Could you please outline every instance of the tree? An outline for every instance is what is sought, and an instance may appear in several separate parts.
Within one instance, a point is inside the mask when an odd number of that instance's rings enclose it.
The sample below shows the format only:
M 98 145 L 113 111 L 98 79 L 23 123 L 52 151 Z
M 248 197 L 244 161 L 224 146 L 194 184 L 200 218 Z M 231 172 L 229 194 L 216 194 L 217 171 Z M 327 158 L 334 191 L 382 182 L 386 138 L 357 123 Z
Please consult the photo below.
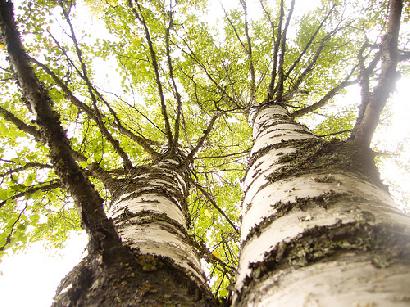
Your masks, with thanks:
M 129 11 L 143 27 L 148 47 L 150 60 L 155 77 L 153 82 L 157 88 L 164 128 L 153 124 L 165 137 L 164 145 L 126 127 L 115 110 L 91 82 L 86 59 L 79 45 L 70 17 L 71 4 L 58 2 L 67 23 L 79 66 L 71 62 L 71 68 L 76 69 L 90 100 L 90 105 L 78 98 L 71 88 L 75 83 L 67 84 L 63 78 L 50 67 L 29 56 L 23 48 L 13 16 L 13 5 L 3 0 L 1 8 L 2 17 L 1 21 L 3 37 L 6 45 L 12 70 L 22 94 L 21 99 L 25 101 L 35 117 L 35 126 L 26 123 L 6 109 L 2 108 L 2 113 L 6 119 L 48 146 L 51 164 L 58 179 L 26 189 L 6 199 L 1 205 L 6 205 L 8 201 L 40 191 L 44 192 L 65 186 L 79 208 L 82 224 L 90 236 L 88 255 L 63 281 L 56 296 L 56 305 L 110 305 L 114 302 L 132 304 L 161 304 L 208 305 L 214 300 L 206 284 L 199 261 L 199 250 L 207 252 L 207 258 L 215 260 L 226 272 L 232 274 L 224 262 L 206 250 L 204 246 L 193 240 L 187 231 L 190 217 L 186 202 L 189 186 L 190 166 L 194 157 L 210 133 L 216 121 L 224 112 L 219 110 L 210 118 L 196 144 L 187 152 L 179 148 L 179 136 L 180 126 L 187 121 L 182 118 L 182 97 L 173 76 L 173 69 L 168 42 L 166 54 L 173 90 L 177 104 L 173 131 L 166 104 L 166 92 L 160 77 L 159 58 L 151 40 L 151 32 L 148 28 L 145 17 L 146 11 L 137 3 L 129 3 Z M 71 145 L 62 126 L 61 115 L 51 107 L 59 102 L 59 98 L 71 102 L 77 109 L 77 118 L 83 112 L 89 121 L 94 121 L 94 129 L 98 128 L 102 138 L 108 141 L 113 151 L 122 161 L 122 168 L 108 171 L 101 166 L 102 162 L 86 163 L 91 159 Z M 150 161 L 136 167 L 113 133 L 120 133 L 142 147 L 150 156 Z M 92 176 L 100 180 L 110 194 L 111 217 L 107 218 L 103 208 L 107 206 L 87 176 Z M 30 61 L 42 68 L 58 89 L 60 97 L 53 96 L 33 70 Z M 49 166 L 38 162 L 26 164 L 9 171 L 11 176 L 30 167 Z M 29 205 L 27 204 L 13 223 L 3 248 L 11 242 L 15 226 Z M 171 9 L 165 36 L 168 40 L 173 21 Z M 101 108 L 106 108 L 112 122 L 103 113 Z M 63 48 L 62 53 L 71 61 Z M 110 129 L 107 124 L 111 124 L 116 128 Z M 87 166 L 81 167 L 81 161 Z
M 285 62 L 287 44 L 286 36 L 296 1 L 292 1 L 286 15 L 284 1 L 280 1 L 279 17 L 273 50 L 273 66 L 265 102 L 261 104 L 252 104 L 256 94 L 255 72 L 246 17 L 246 2 L 243 2 L 245 18 L 244 31 L 247 43 L 242 43 L 247 54 L 249 63 L 251 114 L 254 144 L 250 153 L 250 160 L 244 182 L 245 195 L 242 204 L 241 249 L 234 304 L 242 306 L 254 305 L 275 306 L 335 305 L 339 306 L 380 304 L 385 305 L 406 304 L 407 289 L 402 286 L 410 279 L 409 254 L 409 218 L 396 210 L 378 175 L 369 145 L 383 108 L 394 87 L 398 57 L 398 41 L 403 1 L 389 1 L 387 28 L 377 53 L 369 64 L 365 63 L 363 53 L 367 46 L 366 42 L 359 52 L 358 60 L 360 85 L 362 89 L 359 115 L 348 139 L 326 141 L 316 136 L 303 125 L 296 122 L 295 118 L 320 107 L 341 87 L 348 83 L 348 79 L 344 80 L 317 102 L 290 112 L 286 109 L 289 98 L 294 97 L 311 70 L 325 45 L 322 40 L 313 56 L 302 71 L 291 81 L 290 74 L 303 56 L 303 50 L 289 69 Z M 376 84 L 371 87 L 370 78 L 375 66 L 381 57 L 381 65 Z M 332 6 L 318 28 L 322 27 L 334 8 Z M 307 44 L 307 49 L 315 38 L 313 34 Z M 231 24 L 237 34 L 236 26 Z
M 362 38 L 364 27 L 381 23 L 384 5 L 369 11 L 374 15 L 351 21 L 342 13 L 346 6 L 324 1 L 321 9 L 298 20 L 299 28 L 295 37 L 289 39 L 295 2 L 278 1 L 278 10 L 270 9 L 265 1 L 259 0 L 264 16 L 257 21 L 250 21 L 247 1 L 241 1 L 239 10 L 225 11 L 225 40 L 221 44 L 202 20 L 204 4 L 187 2 L 137 1 L 90 2 L 96 13 L 103 18 L 109 33 L 89 45 L 76 33 L 74 3 L 61 1 L 28 2 L 17 9 L 27 13 L 17 16 L 29 56 L 21 42 L 9 0 L 1 2 L 1 26 L 10 66 L 3 69 L 6 101 L 0 110 L 8 129 L 7 140 L 21 147 L 17 138 L 31 135 L 38 143 L 13 159 L 3 159 L 3 208 L 8 209 L 3 249 L 45 237 L 51 221 L 62 230 L 53 233 L 65 236 L 67 219 L 54 219 L 43 203 L 51 202 L 70 207 L 62 211 L 74 220 L 78 217 L 70 206 L 71 198 L 80 210 L 81 223 L 90 235 L 88 255 L 62 282 L 57 292 L 55 305 L 169 304 L 202 305 L 217 304 L 208 287 L 198 259 L 205 257 L 216 280 L 213 291 L 222 296 L 227 294 L 226 287 L 234 275 L 238 251 L 237 203 L 240 197 L 238 179 L 243 172 L 242 158 L 250 150 L 251 136 L 243 121 L 249 115 L 252 123 L 254 144 L 250 152 L 242 206 L 241 255 L 234 293 L 234 304 L 264 303 L 299 304 L 335 296 L 331 289 L 318 286 L 307 288 L 291 282 L 313 273 L 312 281 L 319 284 L 340 267 L 345 269 L 341 303 L 390 302 L 406 298 L 399 281 L 408 280 L 408 218 L 385 205 L 391 202 L 379 179 L 369 144 L 379 116 L 394 85 L 397 62 L 408 53 L 397 50 L 402 1 L 390 1 L 388 22 L 383 42 L 353 41 L 350 31 Z M 328 140 L 317 137 L 294 119 L 320 109 L 344 88 L 355 82 L 360 82 L 363 96 L 360 111 L 349 138 L 350 127 L 336 132 L 342 139 Z M 96 83 L 94 57 L 117 60 L 123 96 L 104 92 Z M 371 284 L 384 285 L 375 278 L 380 275 L 397 278 L 387 292 L 370 298 L 365 288 L 357 299 L 350 290 L 358 285 L 354 280 L 364 274 Z M 65 23 L 64 35 L 54 36 L 49 17 Z M 45 216 L 48 221 L 36 227 L 36 236 L 25 229 Z M 27 107 L 35 116 L 31 116 L 22 107 Z M 338 121 L 349 124 L 349 117 Z M 24 152 L 34 151 L 25 159 Z

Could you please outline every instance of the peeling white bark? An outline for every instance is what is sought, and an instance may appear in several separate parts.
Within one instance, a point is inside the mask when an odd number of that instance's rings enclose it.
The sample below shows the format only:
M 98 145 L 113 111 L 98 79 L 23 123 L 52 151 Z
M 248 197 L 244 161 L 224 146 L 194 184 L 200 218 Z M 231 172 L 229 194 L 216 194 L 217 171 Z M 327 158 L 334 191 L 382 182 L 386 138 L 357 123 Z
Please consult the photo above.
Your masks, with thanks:
M 299 140 L 316 138 L 315 136 L 290 130 L 285 131 L 283 130 L 271 130 L 269 133 L 263 134 L 255 140 L 255 142 L 250 154 L 252 155 L 267 147 L 271 145 L 279 144 L 285 141 L 294 140 Z
M 369 183 L 360 179 L 353 174 L 343 173 L 334 174 L 313 173 L 302 176 L 293 177 L 271 183 L 262 188 L 260 186 L 268 181 L 262 177 L 256 181 L 247 192 L 243 201 L 242 215 L 241 238 L 243 239 L 247 236 L 250 230 L 262 221 L 264 217 L 274 215 L 276 211 L 275 204 L 279 202 L 286 203 L 296 203 L 298 199 L 307 198 L 307 199 L 317 197 L 327 193 L 344 193 L 354 197 L 359 197 L 376 204 L 383 204 L 392 208 L 394 207 L 393 202 L 388 193 Z M 317 182 L 324 176 L 332 177 L 332 182 Z
M 111 209 L 111 217 L 114 218 L 118 216 L 126 210 L 132 213 L 136 213 L 145 211 L 149 211 L 155 213 L 161 214 L 165 213 L 168 217 L 184 227 L 185 227 L 186 223 L 186 219 L 182 212 L 172 201 L 165 197 L 153 194 L 145 194 L 136 198 L 121 201 L 115 204 Z
M 263 184 L 267 182 L 265 177 L 279 169 L 279 168 L 284 166 L 288 163 L 280 163 L 278 162 L 283 155 L 290 154 L 296 152 L 296 148 L 281 148 L 277 149 L 273 149 L 269 150 L 266 154 L 257 159 L 249 169 L 246 175 L 242 186 L 244 191 L 246 191 L 253 185 L 259 185 L 253 182 L 256 180 L 265 180 L 259 184 Z M 257 177 L 263 177 L 260 179 Z
M 200 262 L 192 247 L 183 240 L 184 234 L 178 232 L 172 233 L 167 229 L 168 224 L 164 222 L 158 222 L 139 225 L 133 225 L 133 220 L 139 220 L 135 218 L 131 218 L 126 224 L 121 226 L 119 232 L 121 237 L 130 247 L 138 249 L 145 254 L 151 254 L 170 258 L 178 265 L 186 270 L 192 276 L 204 283 L 206 279 L 200 273 Z
M 270 307 L 295 306 L 317 307 L 374 306 L 404 307 L 410 305 L 410 295 L 409 288 L 410 273 L 407 266 L 397 264 L 381 269 L 374 266 L 370 259 L 352 254 L 337 261 L 331 261 L 318 263 L 295 270 L 289 269 L 278 272 L 254 287 L 246 306 Z
M 265 254 L 270 251 L 279 243 L 283 241 L 285 242 L 317 226 L 328 226 L 337 224 L 341 225 L 353 222 L 367 222 L 371 225 L 394 225 L 400 228 L 410 237 L 409 219 L 398 212 L 391 210 L 382 203 L 370 200 L 359 203 L 353 202 L 341 201 L 327 209 L 320 207 L 315 207 L 311 208 L 307 211 L 294 211 L 274 221 L 266 228 L 262 231 L 260 235 L 249 240 L 244 244 L 241 250 L 241 256 L 239 264 L 239 273 L 236 283 L 237 290 L 240 290 L 246 277 L 250 272 L 249 265 L 253 262 L 263 261 Z M 375 220 L 369 221 L 369 216 Z
M 202 272 L 198 256 L 188 240 L 186 231 L 187 225 L 186 217 L 183 211 L 182 204 L 187 189 L 187 185 L 182 174 L 179 174 L 175 167 L 179 162 L 168 159 L 151 166 L 152 174 L 149 170 L 143 174 L 135 176 L 136 190 L 122 195 L 110 209 L 109 213 L 113 219 L 116 227 L 123 242 L 140 253 L 154 255 L 168 258 L 178 266 L 195 281 L 201 284 L 205 283 L 205 278 Z M 165 175 L 158 179 L 158 173 Z M 156 191 L 159 187 L 164 193 Z
M 245 194 L 242 204 L 242 219 L 241 234 L 242 246 L 233 304 L 238 303 L 238 294 L 246 288 L 246 301 L 239 303 L 249 306 L 409 306 L 410 292 L 403 286 L 404 282 L 410 285 L 410 267 L 405 265 L 391 265 L 382 269 L 376 268 L 369 259 L 364 258 L 364 251 L 352 256 L 346 252 L 336 260 L 328 259 L 303 267 L 290 266 L 265 273 L 261 280 L 255 280 L 250 284 L 245 283 L 247 276 L 251 276 L 251 264 L 262 263 L 271 252 L 281 244 L 291 243 L 305 233 L 321 227 L 341 227 L 357 223 L 365 224 L 370 227 L 381 226 L 398 230 L 401 236 L 410 237 L 410 218 L 397 211 L 392 200 L 387 192 L 352 172 L 344 170 L 329 172 L 323 169 L 304 174 L 279 177 L 274 182 L 268 178 L 281 168 L 291 164 L 290 159 L 281 160 L 285 156 L 296 152 L 297 148 L 291 143 L 282 143 L 288 140 L 300 140 L 316 138 L 307 131 L 305 127 L 292 121 L 283 107 L 274 105 L 252 114 L 254 144 L 250 155 L 253 164 L 249 168 L 243 183 Z

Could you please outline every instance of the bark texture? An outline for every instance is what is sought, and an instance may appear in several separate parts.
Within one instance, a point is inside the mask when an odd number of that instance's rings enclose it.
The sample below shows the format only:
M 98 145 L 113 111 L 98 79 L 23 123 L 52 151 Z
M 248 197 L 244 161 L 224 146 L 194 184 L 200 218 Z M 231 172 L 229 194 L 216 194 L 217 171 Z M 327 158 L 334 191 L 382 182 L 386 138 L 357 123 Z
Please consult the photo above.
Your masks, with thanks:
M 187 231 L 188 212 L 186 206 L 186 198 L 188 190 L 186 177 L 187 173 L 179 168 L 180 160 L 176 157 L 168 157 L 148 166 L 136 168 L 112 187 L 114 198 L 109 214 L 122 241 L 122 248 L 111 254 L 111 261 L 104 263 L 97 254 L 89 254 L 62 282 L 57 292 L 54 306 L 172 306 L 176 305 L 187 306 L 206 306 L 215 304 L 209 291 L 200 267 L 200 262 Z
M 159 306 L 167 305 L 202 306 L 211 304 L 212 296 L 205 284 L 205 279 L 201 272 L 199 261 L 186 230 L 188 213 L 185 202 L 187 191 L 186 174 L 179 166 L 182 161 L 180 155 L 174 149 L 171 155 L 167 150 L 155 164 L 134 170 L 128 162 L 129 171 L 126 177 L 110 185 L 116 201 L 112 209 L 112 218 L 108 219 L 105 213 L 103 200 L 73 157 L 69 141 L 60 122 L 59 114 L 53 109 L 53 102 L 48 92 L 36 76 L 30 64 L 28 56 L 22 45 L 13 15 L 13 6 L 10 1 L 0 0 L 0 39 L 6 43 L 10 62 L 16 73 L 23 95 L 30 105 L 41 131 L 39 138 L 44 139 L 49 147 L 49 154 L 53 167 L 72 196 L 81 212 L 82 222 L 90 236 L 89 255 L 67 275 L 57 290 L 54 306 Z
M 241 253 L 233 305 L 243 306 L 409 306 L 410 296 L 407 286 L 410 282 L 410 218 L 396 211 L 385 187 L 381 184 L 370 152 L 351 143 L 337 141 L 326 142 L 316 137 L 305 127 L 293 121 L 284 107 L 278 104 L 265 104 L 254 109 L 252 116 L 254 144 L 244 185 L 245 195 L 242 206 Z

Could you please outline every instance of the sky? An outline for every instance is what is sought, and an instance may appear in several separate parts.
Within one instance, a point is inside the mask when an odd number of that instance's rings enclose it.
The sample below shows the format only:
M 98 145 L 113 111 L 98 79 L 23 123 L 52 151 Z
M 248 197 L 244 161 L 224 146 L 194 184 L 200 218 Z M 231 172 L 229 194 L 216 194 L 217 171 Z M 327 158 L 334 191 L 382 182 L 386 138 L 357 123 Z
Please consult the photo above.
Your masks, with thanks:
M 36 307 L 49 306 L 59 282 L 81 258 L 84 254 L 85 245 L 87 240 L 84 232 L 72 232 L 63 249 L 50 249 L 43 241 L 32 244 L 28 249 L 7 255 L 0 261 L 0 300 L 2 306 L 9 307 L 20 307 L 27 306 Z M 379 166 L 383 179 L 394 187 L 402 185 L 401 189 L 405 191 L 404 184 L 410 182 L 410 172 L 402 166 L 407 164 L 410 170 L 410 123 L 408 119 L 410 114 L 410 105 L 407 100 L 410 95 L 410 78 L 403 78 L 397 82 L 396 92 L 390 100 L 386 114 L 391 114 L 383 119 L 383 124 L 378 128 L 373 141 L 373 146 L 390 153 L 401 151 L 401 156 L 393 156 L 382 161 Z M 82 7 L 81 12 L 76 22 L 92 29 L 101 36 L 106 35 L 106 31 L 95 18 L 90 18 L 90 12 L 86 7 Z M 223 20 L 223 13 L 220 9 L 221 0 L 211 0 L 208 14 L 206 18 L 217 26 Z M 95 64 L 97 83 L 104 84 L 109 74 L 110 69 L 114 70 L 112 62 Z M 358 103 L 359 95 L 357 87 L 351 87 L 346 94 L 337 99 L 351 103 Z M 314 7 L 321 1 L 313 0 L 311 1 L 297 1 L 296 15 Z M 404 210 L 406 206 L 403 200 L 403 195 L 396 191 L 400 189 L 390 189 L 400 209 Z M 249 16 L 254 19 L 259 14 L 258 9 L 249 5 Z M 222 2 L 226 10 L 232 8 L 234 1 L 226 1 Z M 113 91 L 121 85 L 114 83 L 111 84 Z M 253 0 L 248 3 L 257 3 L 258 1 Z
M 30 248 L 15 253 L 11 253 L 2 259 L 0 265 L 0 305 L 6 307 L 21 307 L 25 306 L 36 307 L 50 306 L 57 287 L 60 281 L 70 270 L 74 266 L 80 261 L 84 253 L 87 240 L 84 232 L 72 232 L 63 249 L 55 249 L 49 248 L 45 242 L 38 242 L 30 246 Z

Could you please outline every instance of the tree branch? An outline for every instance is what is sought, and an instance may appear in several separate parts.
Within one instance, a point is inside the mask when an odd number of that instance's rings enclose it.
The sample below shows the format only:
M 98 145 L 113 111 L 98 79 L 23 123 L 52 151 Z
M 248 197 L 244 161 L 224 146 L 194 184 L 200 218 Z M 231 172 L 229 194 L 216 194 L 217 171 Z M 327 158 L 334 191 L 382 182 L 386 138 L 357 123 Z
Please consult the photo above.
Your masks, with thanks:
M 348 86 L 354 84 L 358 82 L 357 80 L 349 80 L 356 68 L 356 65 L 351 71 L 346 77 L 346 78 L 333 88 L 329 91 L 318 101 L 307 107 L 298 110 L 291 113 L 291 116 L 296 117 L 301 117 L 322 107 L 331 99 L 343 89 Z
M 312 44 L 319 33 L 320 29 L 322 29 L 324 24 L 327 20 L 331 14 L 336 5 L 337 4 L 333 4 L 333 5 L 329 11 L 316 29 L 312 36 L 309 39 L 309 40 L 302 51 L 299 54 L 297 58 L 292 64 L 287 71 L 284 78 L 286 80 L 292 72 L 300 62 L 303 57 Z
M 182 39 L 185 44 L 185 45 L 189 50 L 189 52 L 183 49 L 180 50 L 187 55 L 197 63 L 203 70 L 207 76 L 210 81 L 216 86 L 218 90 L 234 104 L 237 105 L 237 101 L 227 93 L 226 88 L 225 88 L 216 80 L 212 76 L 204 64 L 197 58 L 195 54 L 186 41 L 187 40 Z
M 3 252 L 5 249 L 7 245 L 11 243 L 11 239 L 14 232 L 14 228 L 15 226 L 19 221 L 24 212 L 27 208 L 28 205 L 26 204 L 25 206 L 20 212 L 17 218 L 13 223 L 11 227 L 10 233 L 7 236 L 5 242 L 0 248 L 0 252 Z
M 174 136 L 170 150 L 175 152 L 179 137 L 180 126 L 182 107 L 182 101 L 180 93 L 179 93 L 177 85 L 174 78 L 174 70 L 171 57 L 170 46 L 170 32 L 173 26 L 174 21 L 173 20 L 173 15 L 172 0 L 170 2 L 170 10 L 168 14 L 169 18 L 168 27 L 167 25 L 165 39 L 166 50 L 168 69 L 174 92 L 174 96 L 177 102 L 177 110 L 175 123 L 174 128 Z
M 111 221 L 107 219 L 103 207 L 103 200 L 73 158 L 71 152 L 72 150 L 60 122 L 59 115 L 50 107 L 53 103 L 47 91 L 37 78 L 32 68 L 29 63 L 29 58 L 23 47 L 13 14 L 13 7 L 12 3 L 5 0 L 0 0 L 0 24 L 2 35 L 6 44 L 10 62 L 16 73 L 24 95 L 32 106 L 32 110 L 36 116 L 38 125 L 41 127 L 48 145 L 50 149 L 49 154 L 53 165 L 57 174 L 68 189 L 75 201 L 82 211 L 82 221 L 85 227 L 89 231 L 91 238 L 91 246 L 97 251 L 104 253 L 106 247 L 111 246 L 116 246 L 121 243 Z
M 308 65 L 298 77 L 291 87 L 284 96 L 284 99 L 288 100 L 288 99 L 292 97 L 298 89 L 300 85 L 305 79 L 313 69 L 322 52 L 325 47 L 327 42 L 339 29 L 335 29 L 326 35 L 321 41 L 313 56 Z
M 211 119 L 208 125 L 206 130 L 204 130 L 204 134 L 201 136 L 196 145 L 187 156 L 183 162 L 181 163 L 180 167 L 183 168 L 187 167 L 193 160 L 196 154 L 202 147 L 205 141 L 208 137 L 213 128 L 215 121 L 223 114 L 219 112 L 218 111 Z
M 47 141 L 43 135 L 40 130 L 39 130 L 34 126 L 29 125 L 25 123 L 18 118 L 13 114 L 0 106 L 0 114 L 7 120 L 17 126 L 17 128 L 33 136 L 35 140 L 44 144 L 47 144 Z M 113 179 L 109 174 L 98 165 L 98 163 L 94 163 L 89 166 L 88 172 L 92 175 L 101 180 L 106 184 L 112 183 Z M 87 158 L 82 154 L 70 148 L 71 153 L 76 160 L 82 162 L 87 162 Z
M 245 48 L 246 53 L 247 53 L 249 64 L 250 78 L 251 76 L 250 85 L 250 103 L 248 104 L 252 105 L 255 100 L 256 92 L 256 78 L 255 67 L 253 62 L 252 49 L 251 40 L 249 32 L 248 15 L 247 8 L 247 4 L 246 0 L 240 0 L 242 6 L 244 11 L 245 19 L 245 33 L 247 44 L 247 48 Z
M 120 145 L 118 140 L 115 139 L 106 127 L 101 114 L 97 107 L 97 101 L 96 97 L 94 93 L 95 89 L 91 83 L 87 71 L 87 67 L 85 63 L 82 55 L 82 51 L 79 46 L 73 26 L 70 19 L 69 14 L 64 8 L 64 6 L 61 0 L 59 0 L 60 5 L 63 11 L 63 14 L 67 23 L 69 26 L 71 34 L 71 38 L 73 42 L 76 51 L 77 57 L 80 63 L 82 72 L 80 75 L 85 82 L 93 104 L 95 111 L 95 115 L 94 119 L 99 127 L 102 133 L 110 143 L 119 156 L 122 158 L 123 162 L 125 168 L 132 168 L 132 163 L 128 156 Z M 107 103 L 106 103 L 113 114 L 115 119 L 118 120 L 115 113 Z M 98 97 L 102 98 L 102 94 Z M 103 98 L 102 100 L 105 102 Z
M 372 92 L 368 96 L 368 102 L 366 102 L 367 97 L 362 97 L 362 102 L 365 104 L 362 118 L 358 118 L 350 139 L 356 144 L 363 147 L 369 147 L 374 131 L 378 124 L 380 116 L 389 96 L 393 92 L 396 81 L 396 69 L 399 58 L 398 53 L 398 40 L 400 29 L 400 21 L 403 4 L 403 0 L 391 0 L 389 3 L 389 13 L 386 32 L 382 39 L 381 48 L 381 57 L 382 61 L 381 68 L 381 72 L 378 78 L 378 81 Z
M 47 164 L 43 163 L 35 162 L 26 162 L 25 165 L 10 169 L 9 170 L 5 172 L 0 174 L 0 177 L 4 177 L 8 175 L 11 175 L 18 172 L 24 171 L 30 168 L 38 168 L 36 167 L 43 168 L 52 168 L 52 165 Z
M 276 42 L 274 38 L 274 42 L 274 44 L 273 55 L 272 56 L 273 62 L 271 74 L 271 80 L 269 84 L 268 90 L 267 101 L 269 101 L 273 100 L 274 92 L 275 78 L 276 80 L 277 70 L 278 58 L 277 58 L 280 46 L 282 29 L 282 25 L 284 16 L 284 0 L 280 0 L 280 13 L 278 27 L 277 29 Z M 272 34 L 273 36 L 274 37 L 274 31 Z
M 239 234 L 239 231 L 238 226 L 235 225 L 226 214 L 218 205 L 211 194 L 203 187 L 197 182 L 191 179 L 192 184 L 200 190 L 203 195 L 207 198 L 212 205 L 226 220 L 232 227 L 237 234 Z
M 20 119 L 12 113 L 9 111 L 0 106 L 0 115 L 6 120 L 11 122 L 19 129 L 31 135 L 35 138 L 36 141 L 41 141 L 43 138 L 40 131 L 34 126 L 27 124 Z
M 79 109 L 83 111 L 91 118 L 95 121 L 100 129 L 101 133 L 107 138 L 110 134 L 109 132 L 107 135 L 107 128 L 103 124 L 101 119 L 102 115 L 98 109 L 93 109 L 88 106 L 77 98 L 63 81 L 49 68 L 44 64 L 31 57 L 30 56 L 30 60 L 43 69 L 46 73 L 50 75 L 54 81 L 61 89 L 66 97 Z M 135 134 L 126 128 L 120 123 L 114 121 L 114 126 L 118 128 L 121 133 L 127 136 L 141 146 L 153 157 L 157 157 L 158 153 L 154 150 L 152 148 L 150 144 L 151 141 L 146 139 L 143 137 Z M 111 138 L 115 141 L 112 137 Z
M 62 187 L 62 184 L 60 180 L 54 180 L 45 184 L 41 184 L 27 188 L 26 190 L 18 193 L 0 202 L 0 208 L 2 208 L 7 202 L 8 201 L 18 199 L 18 198 L 32 194 L 38 191 L 49 191 L 53 189 L 60 188 Z
M 145 37 L 147 41 L 149 48 L 150 55 L 157 85 L 158 89 L 161 106 L 161 109 L 164 120 L 166 134 L 167 134 L 168 143 L 168 147 L 171 148 L 173 141 L 173 137 L 168 116 L 168 114 L 165 102 L 165 98 L 162 85 L 160 78 L 159 67 L 157 60 L 156 52 L 155 52 L 150 32 L 143 15 L 141 6 L 137 0 L 134 0 L 138 9 L 138 12 L 133 5 L 132 0 L 128 0 L 128 4 L 132 12 L 142 25 L 144 29 Z
M 281 48 L 279 56 L 278 71 L 278 83 L 276 87 L 276 99 L 274 99 L 278 102 L 282 102 L 283 94 L 284 80 L 285 82 L 283 68 L 286 50 L 286 39 L 288 27 L 290 23 L 292 15 L 294 10 L 295 0 L 291 0 L 291 5 L 285 24 L 281 37 Z

